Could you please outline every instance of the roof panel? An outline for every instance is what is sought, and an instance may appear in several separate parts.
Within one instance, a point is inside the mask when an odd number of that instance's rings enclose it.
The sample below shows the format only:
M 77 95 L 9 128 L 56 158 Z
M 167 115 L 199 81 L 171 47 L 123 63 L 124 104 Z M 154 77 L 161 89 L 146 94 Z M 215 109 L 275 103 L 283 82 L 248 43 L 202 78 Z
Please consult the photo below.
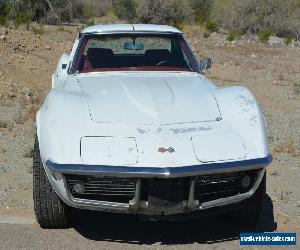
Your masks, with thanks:
M 182 32 L 175 28 L 170 26 L 164 25 L 145 24 L 133 24 L 134 28 L 135 31 L 142 32 L 144 31 L 149 32 L 165 32 L 178 33 L 182 33 Z
M 165 25 L 142 24 L 110 24 L 104 25 L 98 24 L 100 25 L 96 25 L 88 27 L 82 30 L 81 33 L 115 33 L 119 32 L 122 33 L 127 32 L 131 32 L 135 31 L 136 32 L 165 32 L 176 33 L 180 33 L 182 32 L 173 27 Z
M 132 32 L 133 30 L 133 26 L 130 24 L 111 24 L 105 25 L 100 24 L 96 25 L 90 26 L 82 30 L 81 33 L 99 33 L 116 32 Z

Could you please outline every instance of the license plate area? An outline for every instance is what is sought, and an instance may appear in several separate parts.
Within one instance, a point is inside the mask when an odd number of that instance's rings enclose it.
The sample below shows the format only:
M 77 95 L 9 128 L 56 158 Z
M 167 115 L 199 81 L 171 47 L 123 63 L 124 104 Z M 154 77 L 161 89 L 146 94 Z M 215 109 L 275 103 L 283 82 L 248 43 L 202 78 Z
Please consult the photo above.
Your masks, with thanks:
M 187 193 L 187 181 L 183 178 L 179 178 L 177 179 L 152 179 L 148 181 L 148 206 L 151 208 L 168 208 L 176 206 L 185 199 L 186 201 L 188 196 Z

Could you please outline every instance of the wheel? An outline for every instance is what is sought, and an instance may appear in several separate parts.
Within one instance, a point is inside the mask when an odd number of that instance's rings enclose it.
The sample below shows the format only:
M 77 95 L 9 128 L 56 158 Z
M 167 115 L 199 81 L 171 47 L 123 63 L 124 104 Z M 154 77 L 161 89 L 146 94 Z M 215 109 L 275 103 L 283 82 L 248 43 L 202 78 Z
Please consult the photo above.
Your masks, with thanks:
M 33 162 L 33 191 L 34 209 L 36 217 L 38 222 L 42 228 L 63 228 L 67 227 L 67 205 L 62 202 L 52 187 L 46 175 L 45 171 L 43 167 L 39 149 L 39 145 L 37 137 L 35 137 L 34 153 Z
M 258 188 L 254 194 L 248 199 L 243 202 L 241 208 L 233 212 L 231 219 L 232 218 L 233 219 L 233 223 L 245 229 L 251 229 L 253 230 L 257 228 L 259 223 L 261 219 L 264 206 L 264 202 L 266 191 L 266 172 L 265 172 L 260 184 Z

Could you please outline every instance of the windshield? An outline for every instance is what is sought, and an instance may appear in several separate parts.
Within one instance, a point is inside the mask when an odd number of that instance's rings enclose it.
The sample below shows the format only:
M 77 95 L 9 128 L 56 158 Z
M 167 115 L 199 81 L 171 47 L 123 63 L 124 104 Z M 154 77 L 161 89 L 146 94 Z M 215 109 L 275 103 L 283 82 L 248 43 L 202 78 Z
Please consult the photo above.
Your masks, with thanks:
M 126 34 L 122 35 L 101 35 L 96 36 L 88 35 L 84 36 L 81 43 L 79 51 L 75 59 L 75 71 L 81 73 L 103 71 L 192 71 L 197 72 L 197 65 L 191 51 L 182 37 L 178 35 L 136 35 L 130 35 Z

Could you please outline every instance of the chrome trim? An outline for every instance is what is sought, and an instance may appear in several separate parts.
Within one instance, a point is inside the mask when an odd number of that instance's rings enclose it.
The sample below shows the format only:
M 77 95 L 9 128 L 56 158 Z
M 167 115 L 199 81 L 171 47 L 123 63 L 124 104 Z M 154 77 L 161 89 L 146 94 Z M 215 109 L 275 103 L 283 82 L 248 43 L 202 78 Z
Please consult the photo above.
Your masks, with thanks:
M 88 165 L 80 164 L 60 164 L 54 163 L 48 159 L 45 164 L 53 171 L 65 174 L 89 175 L 96 176 L 118 177 L 131 178 L 129 177 L 142 178 L 172 178 L 193 176 L 200 175 L 222 173 L 229 173 L 233 172 L 249 170 L 260 169 L 265 167 L 272 162 L 272 156 L 268 155 L 267 157 L 247 160 L 228 162 L 206 163 L 197 165 L 178 167 L 168 167 L 164 168 L 158 167 L 145 167 L 123 166 Z
M 122 30 L 120 31 L 114 30 L 110 31 L 98 31 L 92 32 L 94 31 L 88 32 L 80 32 L 80 36 L 91 35 L 119 35 L 117 34 L 123 35 L 128 34 L 128 36 L 135 34 L 136 35 L 181 35 L 181 37 L 183 33 L 182 32 L 168 31 L 154 31 L 148 30 L 150 31 L 144 30 L 137 31 L 135 30 Z
M 135 195 L 133 199 L 129 201 L 129 208 L 133 210 L 134 212 L 135 213 L 139 206 L 140 199 L 141 193 L 141 180 L 138 180 L 136 184 Z
M 164 208 L 149 208 L 147 201 L 140 200 L 141 183 L 139 179 L 136 185 L 136 190 L 135 197 L 128 203 L 123 203 L 91 200 L 74 198 L 69 191 L 66 185 L 65 186 L 67 193 L 69 199 L 64 201 L 71 206 L 79 208 L 102 211 L 109 212 L 128 213 L 152 215 L 166 215 L 177 214 L 195 211 L 199 211 L 215 207 L 224 206 L 232 204 L 238 203 L 252 196 L 256 192 L 263 177 L 266 169 L 262 169 L 258 174 L 257 178 L 252 188 L 248 192 L 229 197 L 219 199 L 211 201 L 205 202 L 199 205 L 199 201 L 194 199 L 193 191 L 195 187 L 192 179 L 190 188 L 189 199 L 181 202 L 174 207 Z
M 240 202 L 246 199 L 251 197 L 255 192 L 258 188 L 261 181 L 264 175 L 265 171 L 265 169 L 264 169 L 259 172 L 259 173 L 256 181 L 252 188 L 247 192 L 233 196 L 224 198 L 221 198 L 216 200 L 205 202 L 201 204 L 199 209 L 206 209 L 219 206 L 223 206 L 226 205 Z
M 191 182 L 190 183 L 189 197 L 188 201 L 187 206 L 189 209 L 192 209 L 198 206 L 199 206 L 199 201 L 197 200 L 195 200 L 195 178 L 192 178 Z

